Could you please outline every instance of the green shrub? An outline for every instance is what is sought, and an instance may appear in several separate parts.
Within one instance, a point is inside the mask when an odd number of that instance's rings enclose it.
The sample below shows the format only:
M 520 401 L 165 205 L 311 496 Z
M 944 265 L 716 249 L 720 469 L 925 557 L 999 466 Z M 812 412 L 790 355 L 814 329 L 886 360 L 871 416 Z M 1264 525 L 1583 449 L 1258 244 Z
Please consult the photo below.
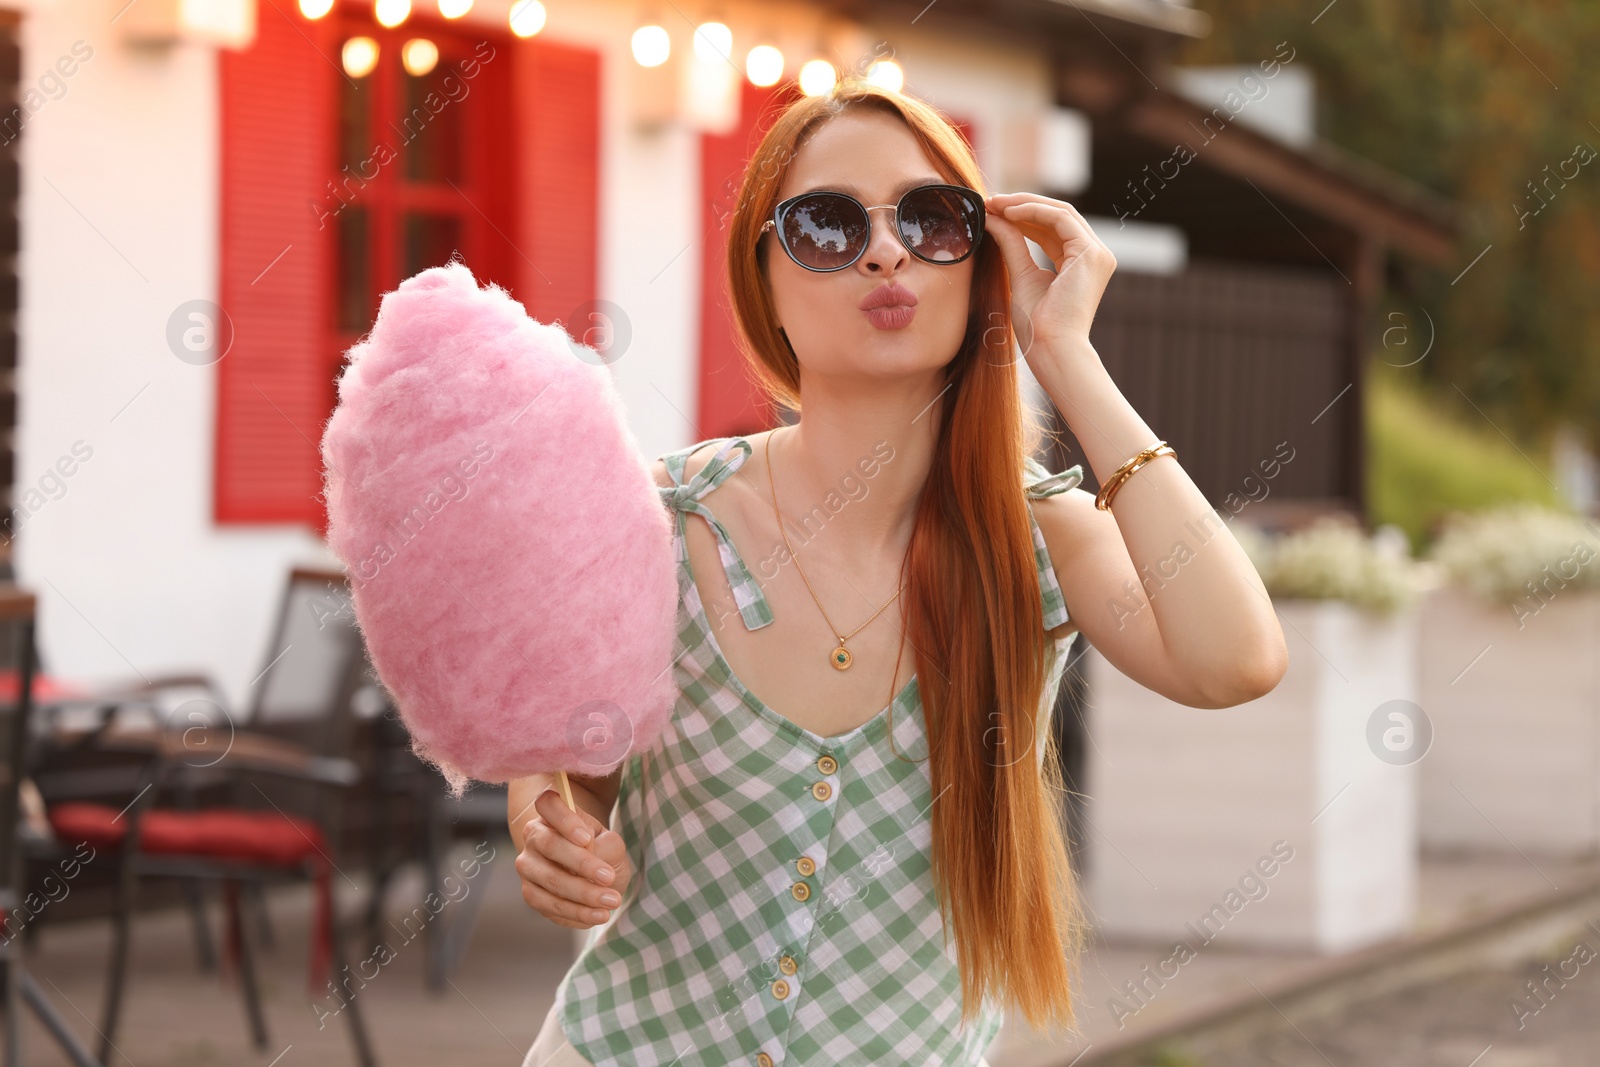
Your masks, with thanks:
M 1520 445 L 1526 457 L 1485 419 L 1471 424 L 1448 414 L 1388 368 L 1378 363 L 1368 375 L 1366 419 L 1369 518 L 1373 525 L 1394 524 L 1406 532 L 1414 551 L 1420 551 L 1432 540 L 1450 513 L 1478 511 L 1499 505 L 1527 502 L 1558 508 L 1563 506 L 1558 493 L 1529 457 L 1537 456 L 1530 446 Z

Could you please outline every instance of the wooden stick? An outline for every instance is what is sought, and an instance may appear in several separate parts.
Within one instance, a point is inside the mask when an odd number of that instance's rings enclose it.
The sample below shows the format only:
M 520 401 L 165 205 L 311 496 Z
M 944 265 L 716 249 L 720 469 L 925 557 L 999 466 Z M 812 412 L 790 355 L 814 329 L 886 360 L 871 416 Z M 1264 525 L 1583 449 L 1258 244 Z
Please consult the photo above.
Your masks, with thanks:
M 563 770 L 557 770 L 557 785 L 564 801 L 568 808 L 574 811 L 578 810 L 574 801 L 567 773 Z

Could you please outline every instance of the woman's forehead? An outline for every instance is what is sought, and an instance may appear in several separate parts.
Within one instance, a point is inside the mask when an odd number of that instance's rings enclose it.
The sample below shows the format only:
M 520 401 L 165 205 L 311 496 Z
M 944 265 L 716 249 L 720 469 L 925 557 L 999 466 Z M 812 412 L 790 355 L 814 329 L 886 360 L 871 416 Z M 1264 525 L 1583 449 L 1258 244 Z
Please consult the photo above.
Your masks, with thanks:
M 780 200 L 812 190 L 823 189 L 849 193 L 867 203 L 893 203 L 904 189 L 917 184 L 945 181 L 919 141 L 902 120 L 880 111 L 852 110 L 826 121 L 801 142 L 785 174 L 779 193 Z

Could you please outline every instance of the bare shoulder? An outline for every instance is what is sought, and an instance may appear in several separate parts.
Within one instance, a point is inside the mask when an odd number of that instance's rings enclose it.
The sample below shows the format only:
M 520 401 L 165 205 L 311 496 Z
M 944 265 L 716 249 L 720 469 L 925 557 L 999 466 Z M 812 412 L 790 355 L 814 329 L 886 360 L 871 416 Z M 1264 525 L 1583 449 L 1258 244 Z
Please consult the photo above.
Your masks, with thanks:
M 713 447 L 720 439 L 709 439 L 695 448 L 686 459 L 681 481 L 687 482 L 692 479 L 716 453 L 717 449 Z M 664 488 L 672 488 L 674 482 L 668 470 L 664 459 L 658 458 L 651 463 L 651 469 L 657 485 Z
M 1093 494 L 1081 488 L 1076 487 L 1066 492 L 1032 499 L 1030 503 L 1053 560 L 1059 555 L 1064 560 L 1083 548 L 1108 521 L 1115 531 L 1115 523 L 1108 512 L 1101 512 L 1095 507 Z
M 707 461 L 712 453 L 707 441 L 688 456 L 683 474 L 683 481 L 691 479 Z M 658 486 L 669 489 L 674 483 L 663 457 L 652 461 L 651 469 Z

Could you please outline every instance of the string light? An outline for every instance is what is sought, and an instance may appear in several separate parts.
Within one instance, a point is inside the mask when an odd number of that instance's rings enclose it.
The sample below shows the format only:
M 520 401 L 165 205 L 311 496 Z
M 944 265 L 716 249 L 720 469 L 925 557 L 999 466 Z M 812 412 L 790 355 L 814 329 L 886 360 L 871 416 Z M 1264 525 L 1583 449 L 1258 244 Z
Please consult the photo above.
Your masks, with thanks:
M 776 84 L 782 77 L 785 61 L 783 54 L 778 48 L 770 45 L 758 45 L 749 51 L 746 61 L 746 74 L 752 84 L 762 88 Z
M 808 96 L 824 95 L 832 89 L 838 80 L 837 70 L 831 62 L 821 58 L 808 61 L 801 67 L 798 80 L 802 93 Z
M 471 9 L 473 5 L 473 0 L 438 0 L 438 6 L 441 16 L 447 19 L 458 19 L 466 15 Z
M 645 67 L 659 66 L 668 60 L 670 53 L 670 39 L 666 30 L 661 26 L 652 24 L 639 27 L 634 32 L 631 39 L 631 49 L 636 62 Z
M 904 73 L 899 64 L 892 60 L 881 60 L 872 64 L 868 71 L 866 80 L 871 84 L 888 90 L 892 92 L 899 92 L 904 86 Z
M 518 0 L 512 6 L 509 17 L 509 24 L 512 31 L 516 36 L 524 38 L 534 36 L 546 25 L 547 14 L 544 4 L 536 0 Z
M 431 72 L 437 64 L 439 53 L 437 46 L 431 40 L 424 38 L 412 38 L 406 42 L 402 48 L 402 63 L 408 74 L 414 77 L 421 77 Z
M 732 33 L 728 25 L 718 22 L 704 22 L 696 28 L 693 40 L 694 53 L 697 59 L 704 62 L 726 62 L 731 58 L 733 43 Z
M 404 22 L 411 12 L 411 5 L 410 0 L 374 0 L 374 18 L 382 27 L 393 28 Z
M 317 20 L 328 14 L 332 9 L 334 0 L 299 0 L 299 10 L 304 17 L 310 20 Z
M 373 38 L 362 36 L 347 39 L 342 47 L 341 56 L 342 64 L 346 74 L 353 78 L 361 78 L 370 73 L 377 64 L 379 51 L 378 44 Z

